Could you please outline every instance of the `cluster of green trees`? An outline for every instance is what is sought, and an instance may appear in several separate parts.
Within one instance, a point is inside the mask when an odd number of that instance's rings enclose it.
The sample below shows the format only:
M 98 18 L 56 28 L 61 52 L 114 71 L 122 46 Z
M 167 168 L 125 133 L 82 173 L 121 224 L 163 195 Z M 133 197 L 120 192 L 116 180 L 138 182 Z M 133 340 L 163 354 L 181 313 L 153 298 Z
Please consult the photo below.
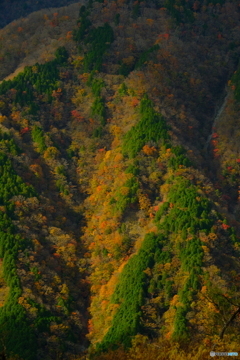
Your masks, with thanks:
M 203 256 L 202 243 L 198 237 L 199 230 L 208 234 L 213 226 L 214 220 L 210 213 L 211 211 L 211 203 L 205 198 L 199 196 L 194 185 L 188 180 L 180 177 L 176 177 L 168 195 L 168 202 L 164 203 L 156 214 L 155 220 L 158 224 L 159 230 L 164 230 L 166 234 L 171 233 L 180 233 L 182 236 L 182 241 L 179 246 L 179 256 L 181 263 L 181 270 L 190 274 L 189 275 L 183 287 L 179 292 L 179 299 L 182 305 L 177 308 L 174 323 L 174 329 L 173 338 L 179 340 L 188 339 L 188 330 L 186 316 L 187 312 L 190 311 L 190 306 L 194 295 L 199 287 L 199 275 L 202 274 L 202 264 Z M 191 240 L 185 241 L 190 234 L 194 235 Z M 163 215 L 165 215 L 163 221 L 159 222 Z M 170 202 L 173 206 L 170 208 Z
M 173 286 L 174 282 L 169 277 L 168 271 L 164 271 L 155 275 L 156 272 L 153 269 L 154 275 L 151 279 L 150 282 L 148 289 L 148 293 L 152 296 L 158 296 L 160 291 L 163 295 L 163 302 L 158 304 L 159 309 L 163 310 L 167 310 L 169 307 L 169 302 L 172 297 L 174 294 L 173 290 Z M 165 264 L 170 262 L 171 260 L 171 256 L 170 252 L 163 251 L 156 262 L 156 266 L 159 264 Z
M 32 197 L 37 195 L 32 186 L 27 186 L 15 172 L 9 159 L 6 154 L 0 152 L 0 203 L 5 209 L 0 211 L 0 257 L 3 258 L 3 270 L 4 278 L 9 289 L 9 293 L 4 306 L 0 308 L 0 336 L 2 340 L 0 343 L 1 351 L 3 351 L 3 344 L 5 348 L 7 355 L 16 354 L 27 360 L 32 360 L 36 358 L 36 336 L 27 319 L 25 309 L 18 303 L 18 299 L 22 292 L 20 282 L 17 273 L 16 263 L 19 250 L 23 251 L 28 248 L 31 248 L 31 243 L 16 233 L 16 229 L 12 222 L 15 217 L 14 211 L 15 207 L 12 197 L 17 195 L 21 195 L 25 197 Z
M 154 254 L 156 250 L 161 244 L 162 237 L 158 238 L 154 233 L 148 233 L 145 237 L 140 250 L 137 254 L 131 257 L 121 273 L 120 278 L 113 295 L 112 294 L 111 302 L 115 304 L 120 304 L 113 319 L 112 325 L 102 342 L 97 346 L 98 350 L 106 350 L 112 347 L 122 344 L 125 346 L 130 346 L 132 337 L 140 331 L 141 331 L 140 317 L 141 313 L 141 307 L 144 302 L 144 297 L 147 291 L 146 280 L 147 276 L 144 270 L 151 268 L 154 264 Z
M 145 93 L 140 103 L 140 119 L 137 124 L 130 129 L 125 135 L 123 139 L 122 150 L 123 154 L 133 159 L 146 143 L 151 142 L 158 144 L 160 140 L 166 140 L 170 138 L 168 132 L 169 128 L 161 114 L 158 113 L 154 110 L 152 102 Z
M 22 107 L 27 105 L 29 108 L 29 113 L 35 115 L 39 109 L 39 105 L 35 102 L 36 100 L 35 91 L 39 94 L 47 94 L 48 100 L 50 103 L 53 98 L 51 94 L 53 90 L 57 90 L 58 86 L 59 74 L 59 66 L 65 66 L 68 58 L 67 50 L 63 47 L 59 47 L 55 53 L 55 59 L 44 64 L 40 64 L 36 63 L 33 67 L 27 66 L 25 67 L 23 72 L 19 73 L 14 79 L 10 80 L 4 80 L 0 85 L 0 95 L 5 95 L 10 89 L 15 89 L 15 92 L 13 96 L 13 103 L 18 104 Z
M 181 305 L 177 309 L 174 321 L 174 329 L 173 338 L 177 340 L 185 340 L 189 338 L 189 334 L 186 315 L 190 310 L 190 306 L 194 295 L 199 288 L 200 284 L 199 277 L 202 273 L 202 263 L 204 252 L 203 254 L 202 245 L 203 245 L 199 238 L 195 237 L 188 241 L 181 244 L 180 250 L 180 254 L 181 266 L 182 270 L 188 272 L 189 276 L 186 281 L 183 287 L 179 292 L 179 298 Z
M 190 307 L 194 295 L 200 286 L 199 281 L 199 277 L 202 273 L 202 264 L 203 256 L 202 243 L 198 237 L 198 232 L 202 231 L 208 234 L 213 224 L 213 219 L 211 215 L 211 204 L 206 198 L 200 197 L 194 185 L 188 180 L 182 177 L 173 177 L 173 183 L 168 195 L 168 202 L 164 203 L 157 212 L 154 220 L 158 227 L 160 233 L 157 235 L 153 233 L 148 233 L 145 238 L 141 248 L 137 254 L 132 257 L 124 268 L 111 301 L 119 306 L 113 320 L 112 325 L 102 342 L 98 346 L 98 350 L 105 350 L 123 343 L 126 346 L 130 346 L 132 336 L 145 330 L 140 324 L 141 308 L 144 304 L 144 300 L 149 293 L 156 297 L 159 292 L 164 293 L 164 303 L 158 305 L 166 310 L 169 306 L 169 301 L 174 294 L 174 282 L 164 270 L 161 274 L 157 273 L 151 278 L 149 285 L 147 277 L 144 271 L 148 268 L 156 268 L 153 265 L 171 263 L 175 249 L 171 251 L 171 246 L 168 239 L 168 248 L 166 248 L 169 234 L 178 233 L 182 234 L 182 240 L 178 248 L 178 255 L 182 269 L 178 270 L 189 274 L 185 282 L 183 287 L 179 292 L 179 300 L 182 304 L 176 310 L 173 338 L 179 340 L 183 340 L 188 338 L 188 326 L 186 318 L 186 314 L 190 311 Z M 137 164 L 129 166 L 128 172 L 136 172 Z M 175 148 L 176 155 L 181 154 L 183 150 L 179 148 Z M 136 183 L 136 177 L 131 177 L 131 182 Z M 186 241 L 187 237 L 193 235 L 191 240 Z M 119 198 L 116 207 L 121 202 Z
M 153 53 L 160 48 L 158 44 L 154 45 L 147 50 L 143 51 L 139 56 L 137 60 L 136 57 L 132 63 L 127 63 L 120 59 L 118 63 L 120 66 L 117 73 L 126 77 L 127 76 L 134 70 L 137 70 L 144 66 L 144 65 L 150 58 L 151 55 L 151 60 L 155 60 L 153 58 Z M 122 95 L 127 95 L 126 89 L 127 88 L 124 88 L 118 92 Z
M 131 71 L 139 69 L 144 66 L 144 65 L 150 58 L 151 55 L 151 60 L 153 60 L 153 53 L 160 48 L 158 44 L 157 44 L 155 45 L 154 45 L 150 48 L 149 49 L 142 52 L 139 57 L 137 61 L 136 58 L 133 62 L 128 64 L 121 60 L 119 60 L 119 64 L 120 66 L 118 70 L 118 74 L 126 77 L 127 76 L 131 73 Z M 128 94 L 123 92 L 122 95 L 126 95 Z M 120 95 L 122 91 L 120 89 Z
M 181 165 L 182 165 L 186 167 L 190 167 L 192 164 L 190 160 L 186 157 L 186 150 L 181 146 L 176 146 L 171 148 L 171 152 L 176 156 L 173 156 L 169 159 L 168 164 L 169 166 L 175 170 L 180 167 L 178 166 Z
M 92 24 L 88 17 L 89 13 L 84 5 L 80 9 L 79 14 L 79 18 L 77 22 L 78 28 L 73 30 L 73 40 L 77 42 L 77 43 L 81 42 L 86 34 L 88 29 Z
M 106 86 L 105 82 L 101 79 L 99 79 L 93 78 L 97 71 L 93 70 L 92 70 L 88 79 L 87 85 L 91 87 L 91 89 L 92 93 L 95 97 L 94 101 L 91 107 L 91 116 L 100 123 L 100 126 L 94 129 L 93 134 L 93 138 L 98 138 L 102 137 L 103 133 L 103 128 L 106 123 L 106 111 L 104 99 L 101 95 L 101 89 Z
M 130 64 L 125 63 L 123 60 L 119 60 L 118 64 L 120 65 L 120 66 L 117 73 L 122 76 L 127 77 L 131 72 L 132 71 L 134 70 L 135 66 L 135 61 L 132 63 L 128 63 Z
M 93 70 L 101 71 L 103 60 L 104 54 L 110 46 L 114 39 L 114 34 L 113 30 L 109 24 L 110 23 L 105 23 L 104 25 L 97 28 L 93 28 L 89 33 L 89 34 L 84 41 L 85 45 L 88 45 L 89 49 L 87 53 L 84 58 L 84 72 L 89 72 Z
M 64 194 L 65 195 L 69 195 L 69 191 L 66 187 L 66 183 L 63 179 L 59 179 L 57 180 L 56 181 L 56 185 L 60 192 Z
M 99 97 L 101 96 L 101 89 L 106 86 L 105 81 L 104 83 L 103 79 L 93 79 L 90 85 L 91 85 L 91 90 L 94 96 Z
M 138 60 L 136 63 L 135 68 L 136 70 L 143 66 L 145 63 L 145 62 L 149 60 L 151 54 L 151 58 L 152 58 L 152 54 L 161 47 L 157 44 L 155 45 L 154 45 L 147 50 L 143 51 Z
M 45 138 L 44 134 L 43 129 L 37 126 L 33 126 L 31 133 L 32 138 L 33 142 L 37 144 L 38 147 L 40 152 L 43 153 L 47 148 L 46 144 L 45 143 Z
M 119 88 L 118 91 L 118 93 L 122 96 L 124 96 L 129 95 L 128 90 L 128 88 L 126 84 L 125 83 L 124 81 Z
M 49 330 L 49 329 L 51 322 L 56 322 L 58 325 L 61 321 L 61 318 L 56 316 L 53 316 L 50 311 L 46 309 L 44 305 L 42 304 L 37 303 L 37 302 L 30 298 L 27 299 L 27 300 L 30 305 L 34 308 L 37 309 L 37 316 L 34 320 L 34 327 L 40 332 L 50 331 Z
M 103 98 L 97 96 L 95 99 L 91 108 L 91 116 L 92 116 L 100 120 L 101 125 L 104 126 L 106 123 L 106 118 L 105 120 L 106 112 Z
M 85 45 L 87 45 L 87 52 L 84 57 L 84 61 L 83 66 L 84 72 L 90 72 L 93 70 L 101 71 L 103 60 L 104 54 L 114 40 L 114 34 L 113 30 L 107 21 L 104 25 L 97 28 L 90 28 L 92 24 L 88 17 L 89 13 L 85 6 L 82 6 L 79 13 L 79 18 L 77 22 L 78 28 L 73 30 L 73 40 L 79 43 L 83 40 Z M 83 47 L 79 46 L 79 51 L 81 51 Z
M 139 175 L 140 172 L 139 167 L 139 161 L 135 160 L 134 160 L 133 164 L 131 164 L 126 168 L 125 173 L 133 174 L 135 176 Z
M 116 193 L 115 196 L 117 198 L 112 198 L 110 201 L 111 204 L 114 204 L 114 209 L 122 214 L 129 204 L 133 204 L 137 202 L 137 191 L 139 188 L 139 183 L 136 177 L 134 176 L 127 180 L 123 186 L 123 188 L 128 188 L 128 192 L 125 194 L 122 193 L 120 188 Z
M 9 134 L 5 132 L 3 133 L 0 129 L 0 146 L 1 150 L 3 150 L 6 154 L 6 152 L 12 155 L 13 156 L 19 155 L 21 152 L 21 150 L 15 142 L 13 138 L 11 138 L 10 134 Z
M 168 201 L 174 204 L 173 208 L 169 211 L 168 216 L 166 216 L 163 223 L 159 224 L 159 228 L 163 228 L 168 231 L 175 232 L 182 231 L 184 237 L 187 230 L 189 233 L 195 235 L 199 230 L 209 233 L 214 222 L 214 220 L 210 214 L 211 208 L 211 204 L 208 199 L 199 196 L 194 185 L 193 186 L 189 180 L 179 177 L 175 178 L 176 183 L 172 185 L 168 195 Z
M 240 66 L 235 73 L 233 75 L 231 80 L 235 88 L 234 89 L 234 96 L 236 101 L 239 102 L 240 102 Z

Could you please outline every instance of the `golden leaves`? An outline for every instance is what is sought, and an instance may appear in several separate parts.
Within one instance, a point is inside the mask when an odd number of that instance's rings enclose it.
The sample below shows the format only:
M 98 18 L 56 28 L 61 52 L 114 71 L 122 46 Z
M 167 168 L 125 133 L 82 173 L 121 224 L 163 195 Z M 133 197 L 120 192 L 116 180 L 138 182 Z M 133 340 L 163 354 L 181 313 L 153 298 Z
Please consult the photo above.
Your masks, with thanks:
M 150 156 L 151 155 L 155 154 L 157 150 L 156 149 L 154 146 L 150 147 L 149 145 L 145 145 L 142 149 L 142 150 L 145 154 Z
M 153 19 L 146 19 L 147 24 L 151 26 L 153 25 L 154 21 Z

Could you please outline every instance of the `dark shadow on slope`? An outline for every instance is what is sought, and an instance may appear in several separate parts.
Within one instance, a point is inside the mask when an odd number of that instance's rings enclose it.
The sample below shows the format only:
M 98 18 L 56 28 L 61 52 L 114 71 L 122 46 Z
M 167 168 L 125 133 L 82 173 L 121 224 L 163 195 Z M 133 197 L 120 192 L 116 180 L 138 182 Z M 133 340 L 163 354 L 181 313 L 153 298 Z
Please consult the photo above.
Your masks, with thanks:
M 54 274 L 60 277 L 62 284 L 66 284 L 69 289 L 74 289 L 71 295 L 71 299 L 69 307 L 69 311 L 73 313 L 77 311 L 80 316 L 80 321 L 79 326 L 73 321 L 70 325 L 69 339 L 66 339 L 65 345 L 61 345 L 63 353 L 67 352 L 70 348 L 70 353 L 76 355 L 83 351 L 87 347 L 89 343 L 86 337 L 87 332 L 87 326 L 89 318 L 88 309 L 90 305 L 89 298 L 90 289 L 86 278 L 88 275 L 88 270 L 84 268 L 80 274 L 79 267 L 74 264 L 70 267 L 63 258 L 58 259 L 54 258 L 55 248 L 56 243 L 50 241 L 45 238 L 45 230 L 46 226 L 41 227 L 36 221 L 35 225 L 30 219 L 24 219 L 23 223 L 30 228 L 29 232 L 33 234 L 38 234 L 38 239 L 43 247 L 37 253 L 35 261 L 41 263 L 41 260 L 47 257 L 51 260 L 47 263 L 48 283 L 54 282 Z M 42 178 L 37 179 L 34 175 L 29 178 L 28 174 L 22 169 L 20 164 L 14 166 L 17 173 L 22 177 L 24 181 L 31 184 L 40 196 L 39 198 L 40 204 L 40 211 L 47 219 L 46 223 L 50 227 L 54 227 L 59 228 L 66 233 L 71 235 L 76 241 L 76 258 L 81 261 L 84 257 L 86 250 L 83 244 L 78 241 L 82 234 L 80 229 L 86 224 L 82 214 L 74 211 L 59 194 L 59 191 L 55 184 L 54 179 L 48 166 L 32 146 L 28 143 L 24 150 L 31 159 L 39 160 L 39 164 L 42 168 L 44 174 Z M 59 354 L 59 349 L 54 350 L 50 355 L 49 345 L 46 341 L 49 335 L 39 334 L 39 344 L 41 352 L 39 359 L 48 354 L 55 360 Z M 75 203 L 78 204 L 82 202 L 84 197 L 76 187 L 75 192 Z M 54 310 L 52 310 L 53 316 L 58 316 L 62 317 L 63 323 L 68 320 L 69 316 Z M 54 303 L 52 303 L 48 296 L 42 296 L 41 301 L 48 306 L 54 307 Z M 52 212 L 48 212 L 49 207 L 55 210 Z M 60 221 L 62 217 L 66 218 L 65 222 Z M 64 355 L 59 359 L 65 359 Z M 27 237 L 27 233 L 22 235 Z

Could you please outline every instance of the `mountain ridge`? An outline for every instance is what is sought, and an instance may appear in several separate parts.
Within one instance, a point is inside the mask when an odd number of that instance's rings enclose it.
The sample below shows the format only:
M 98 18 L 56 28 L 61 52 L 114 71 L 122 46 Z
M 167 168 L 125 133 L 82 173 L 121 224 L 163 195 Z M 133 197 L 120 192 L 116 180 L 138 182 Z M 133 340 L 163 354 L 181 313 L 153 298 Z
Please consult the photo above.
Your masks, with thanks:
M 238 60 L 240 45 L 238 32 L 239 10 L 236 2 L 223 1 L 219 4 L 174 1 L 130 2 L 121 0 L 71 5 L 67 8 L 53 10 L 50 18 L 43 10 L 31 17 L 39 24 L 43 23 L 54 42 L 48 44 L 49 57 L 30 64 L 25 53 L 16 63 L 3 59 L 7 79 L 0 84 L 1 166 L 3 173 L 1 201 L 1 240 L 0 245 L 5 285 L 10 294 L 0 308 L 2 348 L 9 359 L 106 359 L 208 359 L 210 351 L 237 351 L 239 340 L 239 213 L 239 155 L 237 146 L 239 101 L 239 79 Z M 13 32 L 13 41 L 19 42 L 18 49 L 13 48 L 9 58 L 22 48 L 23 41 L 24 18 L 0 31 L 6 47 Z M 14 323 L 24 329 L 16 344 L 12 343 Z M 29 41 L 29 50 L 38 51 L 38 33 L 33 42 Z M 20 61 L 27 65 L 22 72 L 7 74 L 19 66 Z M 30 340 L 28 350 L 24 346 L 27 336 Z

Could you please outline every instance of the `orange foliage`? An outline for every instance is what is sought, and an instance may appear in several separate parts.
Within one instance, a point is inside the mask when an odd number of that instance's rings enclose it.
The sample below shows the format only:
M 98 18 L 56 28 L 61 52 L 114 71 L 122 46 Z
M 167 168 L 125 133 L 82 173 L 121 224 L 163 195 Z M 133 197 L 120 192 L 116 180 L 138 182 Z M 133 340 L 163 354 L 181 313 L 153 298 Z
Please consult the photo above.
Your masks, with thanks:
M 230 228 L 230 225 L 224 224 L 224 223 L 221 225 L 224 230 L 228 230 L 226 229 Z
M 148 25 L 152 26 L 154 22 L 154 20 L 152 19 L 147 19 L 146 21 Z
M 142 150 L 143 150 L 143 152 L 147 155 L 152 155 L 156 153 L 156 148 L 154 146 L 150 147 L 149 145 L 145 145 Z
M 72 39 L 73 35 L 72 36 L 72 31 L 68 31 L 66 37 L 68 40 Z
M 139 101 L 135 96 L 132 100 L 131 104 L 134 108 L 135 107 L 139 104 Z

